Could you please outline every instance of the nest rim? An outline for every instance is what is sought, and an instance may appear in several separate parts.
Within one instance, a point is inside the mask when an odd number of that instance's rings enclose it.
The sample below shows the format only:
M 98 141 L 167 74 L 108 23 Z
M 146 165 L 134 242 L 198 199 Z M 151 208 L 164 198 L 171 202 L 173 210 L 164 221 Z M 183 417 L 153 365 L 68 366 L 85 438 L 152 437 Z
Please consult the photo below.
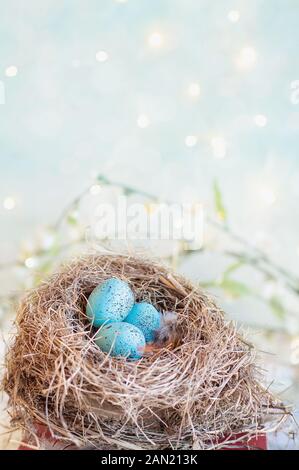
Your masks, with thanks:
M 92 445 L 98 448 L 145 449 L 179 448 L 220 448 L 235 440 L 235 435 L 241 432 L 245 439 L 266 431 L 265 419 L 270 410 L 282 411 L 281 405 L 260 382 L 259 370 L 256 364 L 256 351 L 240 334 L 233 323 L 226 320 L 224 313 L 209 295 L 156 260 L 132 255 L 93 254 L 83 256 L 62 266 L 60 270 L 27 294 L 19 306 L 16 319 L 17 335 L 6 357 L 6 374 L 2 385 L 10 398 L 10 410 L 12 421 L 37 438 L 35 422 L 46 425 L 52 436 L 81 447 Z M 151 356 L 144 357 L 137 361 L 128 361 L 124 358 L 110 356 L 100 350 L 92 340 L 96 332 L 87 319 L 84 306 L 92 289 L 108 277 L 118 277 L 129 283 L 138 301 L 149 301 L 160 311 L 173 310 L 178 314 L 181 342 L 174 349 L 164 348 Z

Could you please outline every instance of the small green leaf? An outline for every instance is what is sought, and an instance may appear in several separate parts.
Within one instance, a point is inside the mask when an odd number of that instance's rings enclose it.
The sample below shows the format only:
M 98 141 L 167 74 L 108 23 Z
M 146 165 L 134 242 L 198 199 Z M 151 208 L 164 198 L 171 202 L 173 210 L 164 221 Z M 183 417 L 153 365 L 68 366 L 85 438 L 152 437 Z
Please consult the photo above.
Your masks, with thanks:
M 227 219 L 227 212 L 224 206 L 221 192 L 218 184 L 215 180 L 213 190 L 214 188 L 214 202 L 217 215 L 221 221 L 226 221 Z
M 72 215 L 74 214 L 69 214 L 67 217 L 67 223 L 72 226 L 78 225 L 77 224 L 77 220 L 76 216 Z
M 238 298 L 244 296 L 249 295 L 252 293 L 250 288 L 245 284 L 241 282 L 240 282 L 226 277 L 221 280 L 220 284 L 219 285 L 227 294 L 234 298 Z
M 210 281 L 202 281 L 199 283 L 200 287 L 204 288 L 219 287 L 219 283 L 217 281 L 213 280 L 208 280 Z
M 102 175 L 98 175 L 96 179 L 97 179 L 98 182 L 104 184 L 108 184 L 109 182 L 109 181 L 106 177 Z
M 123 194 L 126 196 L 130 196 L 136 192 L 132 189 L 128 187 L 124 187 L 123 190 Z
M 227 267 L 223 274 L 223 277 L 227 277 L 234 272 L 243 266 L 245 264 L 241 261 L 239 261 L 237 262 L 232 264 Z
M 281 302 L 279 298 L 275 296 L 274 296 L 270 299 L 269 303 L 273 313 L 274 313 L 277 318 L 282 319 L 285 317 L 285 311 L 284 307 Z

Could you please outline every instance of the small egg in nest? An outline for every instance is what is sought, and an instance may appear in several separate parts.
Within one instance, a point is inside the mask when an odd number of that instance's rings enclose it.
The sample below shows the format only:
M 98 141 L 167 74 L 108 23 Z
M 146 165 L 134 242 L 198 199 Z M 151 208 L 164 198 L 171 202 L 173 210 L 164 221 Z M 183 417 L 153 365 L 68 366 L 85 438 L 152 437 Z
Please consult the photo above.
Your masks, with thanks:
M 122 321 L 128 314 L 134 304 L 134 295 L 128 284 L 124 281 L 117 278 L 111 278 L 106 280 L 96 287 L 91 293 L 87 301 L 86 314 L 89 319 L 95 327 L 99 327 L 104 324 Z
M 112 356 L 123 356 L 134 360 L 141 359 L 143 351 L 145 347 L 145 339 L 141 330 L 135 326 L 125 322 L 115 322 L 103 326 L 97 333 L 95 337 L 95 341 L 102 351 L 108 353 Z
M 125 319 L 125 321 L 139 328 L 143 332 L 145 339 L 147 343 L 155 341 L 155 333 L 161 326 L 161 314 L 154 306 L 147 302 L 141 302 L 139 303 L 135 303 L 132 309 L 128 315 Z

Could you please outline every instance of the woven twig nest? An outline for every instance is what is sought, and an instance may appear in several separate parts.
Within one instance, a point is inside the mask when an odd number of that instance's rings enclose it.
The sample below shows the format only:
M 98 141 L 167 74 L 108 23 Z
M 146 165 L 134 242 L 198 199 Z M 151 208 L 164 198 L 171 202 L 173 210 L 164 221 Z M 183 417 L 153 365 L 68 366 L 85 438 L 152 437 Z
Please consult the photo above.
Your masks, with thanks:
M 226 445 L 239 431 L 249 436 L 263 431 L 264 419 L 270 408 L 275 408 L 276 404 L 270 394 L 258 383 L 254 349 L 242 339 L 232 324 L 226 321 L 222 312 L 210 297 L 182 277 L 155 262 L 129 256 L 95 255 L 85 257 L 68 265 L 28 295 L 21 304 L 17 316 L 17 336 L 7 356 L 7 371 L 3 386 L 10 397 L 10 411 L 13 422 L 33 433 L 37 423 L 46 425 L 54 436 L 80 446 L 93 444 L 99 448 L 144 449 L 179 448 L 211 448 Z M 125 358 L 111 357 L 100 350 L 93 340 L 95 332 L 85 315 L 86 298 L 101 281 L 113 277 L 118 277 L 128 282 L 138 300 L 150 301 L 159 311 L 175 311 L 178 315 L 179 343 L 174 349 L 167 347 L 137 361 L 129 361 Z

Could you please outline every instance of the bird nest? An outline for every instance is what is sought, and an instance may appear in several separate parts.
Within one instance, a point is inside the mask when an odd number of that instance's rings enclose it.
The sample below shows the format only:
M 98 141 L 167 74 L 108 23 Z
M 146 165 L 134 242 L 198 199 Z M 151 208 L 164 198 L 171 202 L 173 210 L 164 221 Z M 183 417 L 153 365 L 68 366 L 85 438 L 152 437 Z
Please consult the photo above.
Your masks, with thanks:
M 10 397 L 10 413 L 13 422 L 33 435 L 37 425 L 46 425 L 53 437 L 80 447 L 93 445 L 102 449 L 221 448 L 235 439 L 236 434 L 242 432 L 248 438 L 264 431 L 264 420 L 269 411 L 277 408 L 277 403 L 257 379 L 256 352 L 240 335 L 233 324 L 226 321 L 222 312 L 208 295 L 185 279 L 152 260 L 122 255 L 93 255 L 84 257 L 64 267 L 36 289 L 30 292 L 20 305 L 17 315 L 17 335 L 6 357 L 6 374 L 3 387 Z M 137 361 L 129 361 L 125 358 L 111 357 L 100 350 L 94 341 L 95 331 L 84 314 L 88 295 L 101 281 L 112 277 L 122 278 L 130 285 L 138 301 L 149 301 L 161 312 L 172 311 L 177 312 L 179 340 L 175 346 L 164 347 Z

